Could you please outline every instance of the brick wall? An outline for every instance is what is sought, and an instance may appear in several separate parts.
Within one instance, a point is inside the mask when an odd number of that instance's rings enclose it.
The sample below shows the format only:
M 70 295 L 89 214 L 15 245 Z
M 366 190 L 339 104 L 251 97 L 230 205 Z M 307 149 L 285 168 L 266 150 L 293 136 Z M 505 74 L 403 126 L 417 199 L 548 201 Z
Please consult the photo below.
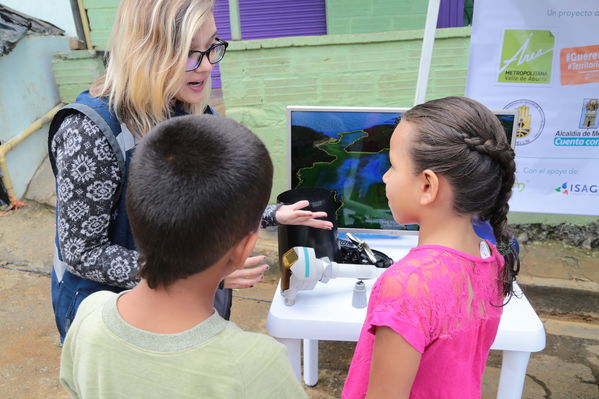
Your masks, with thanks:
M 74 51 L 57 52 L 53 55 L 52 66 L 60 98 L 62 102 L 67 103 L 74 101 L 77 95 L 83 91 L 89 89 L 93 82 L 104 73 L 103 59 L 95 50 L 80 50 Z
M 275 176 L 272 201 L 278 193 L 287 189 L 287 160 L 286 105 L 297 105 L 408 107 L 413 104 L 421 47 L 422 31 L 397 31 L 386 33 L 283 38 L 238 42 L 232 42 L 221 65 L 224 99 L 227 116 L 234 118 L 250 128 L 264 140 L 270 151 L 275 167 Z M 470 28 L 438 29 L 435 45 L 428 90 L 427 99 L 464 94 L 469 50 Z
M 420 0 L 374 0 L 370 1 L 358 0 L 326 0 L 327 22 L 327 28 L 328 34 L 338 34 L 384 32 L 399 30 L 423 29 L 425 22 L 428 2 Z
M 120 0 L 84 0 L 84 7 L 86 8 L 91 32 L 91 38 L 94 48 L 98 50 L 106 50 L 117 8 L 120 3 Z

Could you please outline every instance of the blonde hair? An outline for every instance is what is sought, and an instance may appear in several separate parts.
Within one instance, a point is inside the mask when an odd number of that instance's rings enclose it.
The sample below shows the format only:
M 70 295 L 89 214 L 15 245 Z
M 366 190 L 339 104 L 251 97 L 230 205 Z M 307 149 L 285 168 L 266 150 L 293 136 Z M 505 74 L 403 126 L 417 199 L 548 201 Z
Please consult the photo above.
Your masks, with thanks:
M 183 82 L 186 61 L 193 37 L 212 12 L 214 0 L 122 0 L 116 15 L 108 47 L 106 73 L 94 83 L 90 89 L 90 94 L 95 97 L 107 97 L 119 120 L 138 136 L 143 136 L 155 125 L 171 116 L 174 99 Z M 208 80 L 204 90 L 204 100 L 198 104 L 178 103 L 185 112 L 192 114 L 201 114 L 204 110 L 207 95 L 210 91 L 210 85 Z

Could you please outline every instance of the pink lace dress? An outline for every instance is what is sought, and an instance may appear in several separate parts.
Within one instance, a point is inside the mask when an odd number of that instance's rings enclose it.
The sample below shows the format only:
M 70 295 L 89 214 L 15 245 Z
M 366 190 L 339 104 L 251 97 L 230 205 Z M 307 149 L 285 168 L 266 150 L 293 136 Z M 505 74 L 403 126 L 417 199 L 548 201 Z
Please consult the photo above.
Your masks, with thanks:
M 502 311 L 503 298 L 498 273 L 505 261 L 490 242 L 491 256 L 483 259 L 441 246 L 422 246 L 412 249 L 407 256 L 384 272 L 374 285 L 370 297 L 367 315 L 346 380 L 342 397 L 346 399 L 363 398 L 367 393 L 376 326 L 386 326 L 398 333 L 412 346 L 423 355 L 412 387 L 410 398 L 481 398 L 481 381 L 489 351 L 495 337 Z

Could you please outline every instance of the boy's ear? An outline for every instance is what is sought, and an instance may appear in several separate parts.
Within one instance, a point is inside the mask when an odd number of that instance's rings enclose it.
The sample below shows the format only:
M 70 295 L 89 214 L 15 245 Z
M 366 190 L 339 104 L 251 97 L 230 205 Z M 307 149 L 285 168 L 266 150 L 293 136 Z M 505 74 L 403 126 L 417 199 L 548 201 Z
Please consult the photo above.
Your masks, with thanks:
M 242 268 L 247 258 L 251 254 L 255 247 L 258 237 L 258 230 L 249 234 L 242 238 L 234 248 L 229 259 L 230 264 L 234 265 L 235 269 Z
M 420 205 L 424 206 L 429 205 L 434 202 L 437 198 L 439 194 L 440 184 L 440 180 L 438 175 L 430 169 L 427 169 L 421 172 L 420 197 Z

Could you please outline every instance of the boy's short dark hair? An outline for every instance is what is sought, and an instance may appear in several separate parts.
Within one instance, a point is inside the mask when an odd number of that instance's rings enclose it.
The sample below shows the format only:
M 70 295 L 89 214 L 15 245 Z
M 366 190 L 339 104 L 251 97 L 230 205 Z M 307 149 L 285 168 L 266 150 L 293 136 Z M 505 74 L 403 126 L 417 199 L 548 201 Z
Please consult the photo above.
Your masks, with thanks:
M 269 154 L 261 140 L 245 127 L 228 118 L 211 115 L 190 115 L 174 118 L 159 124 L 148 133 L 137 147 L 130 165 L 126 200 L 127 210 L 135 242 L 140 254 L 140 276 L 146 280 L 151 288 L 167 286 L 175 281 L 203 271 L 213 264 L 246 235 L 258 229 L 261 216 L 269 199 L 272 184 L 273 168 Z

